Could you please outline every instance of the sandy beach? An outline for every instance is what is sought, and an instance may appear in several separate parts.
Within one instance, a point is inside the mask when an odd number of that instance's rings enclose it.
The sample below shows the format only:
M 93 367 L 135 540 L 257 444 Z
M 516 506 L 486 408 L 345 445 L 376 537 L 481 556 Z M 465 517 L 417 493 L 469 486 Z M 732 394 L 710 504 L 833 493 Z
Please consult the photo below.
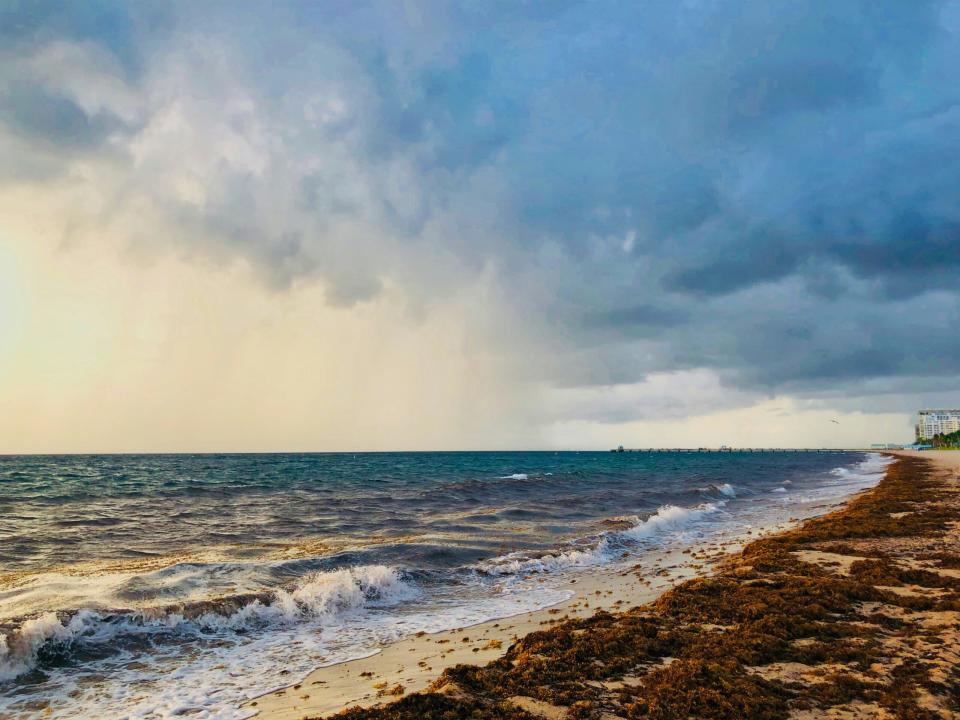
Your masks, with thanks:
M 627 572 L 584 580 L 572 600 L 546 610 L 450 632 L 410 638 L 365 659 L 319 669 L 297 685 L 258 698 L 247 706 L 268 720 L 326 717 L 344 710 L 344 719 L 461 717 L 600 718 L 742 717 L 747 718 L 960 718 L 960 538 L 956 535 L 960 513 L 960 452 L 902 452 L 877 487 L 856 497 L 839 510 L 753 542 L 745 548 L 715 546 L 705 554 L 697 571 L 666 560 L 654 583 Z
M 660 562 L 659 576 L 649 580 L 640 580 L 629 572 L 606 572 L 586 576 L 570 586 L 576 594 L 569 600 L 539 611 L 487 622 L 441 633 L 423 634 L 387 646 L 381 652 L 366 658 L 319 668 L 301 682 L 287 688 L 257 698 L 245 706 L 259 711 L 256 717 L 274 720 L 299 720 L 304 717 L 329 715 L 349 707 L 367 707 L 389 703 L 399 695 L 423 691 L 446 669 L 464 663 L 484 663 L 502 656 L 512 644 L 529 633 L 575 618 L 589 617 L 598 610 L 613 612 L 652 601 L 669 588 L 692 577 L 696 572 L 678 552 Z M 714 564 L 739 548 L 738 544 L 727 543 L 716 545 L 696 558 L 705 566 Z

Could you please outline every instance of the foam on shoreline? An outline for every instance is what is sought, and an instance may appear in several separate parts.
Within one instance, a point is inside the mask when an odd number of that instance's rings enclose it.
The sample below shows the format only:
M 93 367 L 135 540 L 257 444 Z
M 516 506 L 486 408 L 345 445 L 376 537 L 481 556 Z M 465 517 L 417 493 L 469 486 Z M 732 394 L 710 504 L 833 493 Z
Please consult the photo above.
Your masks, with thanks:
M 74 645 L 81 643 L 88 647 L 111 642 L 122 636 L 192 635 L 225 631 L 244 632 L 308 621 L 334 621 L 338 616 L 369 606 L 387 606 L 415 598 L 419 592 L 416 587 L 404 579 L 398 569 L 384 566 L 367 566 L 310 574 L 289 590 L 279 589 L 252 597 L 225 598 L 220 601 L 142 611 L 104 611 L 84 609 L 69 614 L 50 612 L 26 620 L 14 630 L 0 636 L 0 680 L 10 680 L 34 669 L 42 652 L 60 654 L 69 653 Z
M 625 551 L 628 544 L 647 539 L 669 532 L 681 532 L 687 527 L 720 510 L 725 505 L 724 500 L 712 503 L 706 503 L 690 508 L 683 508 L 673 505 L 663 506 L 645 520 L 635 516 L 613 519 L 631 523 L 631 527 L 624 530 L 604 533 L 597 537 L 579 541 L 584 546 L 531 558 L 520 552 L 511 553 L 478 563 L 475 567 L 482 573 L 493 576 L 512 575 L 527 573 L 542 573 L 577 568 L 585 568 L 604 564 Z

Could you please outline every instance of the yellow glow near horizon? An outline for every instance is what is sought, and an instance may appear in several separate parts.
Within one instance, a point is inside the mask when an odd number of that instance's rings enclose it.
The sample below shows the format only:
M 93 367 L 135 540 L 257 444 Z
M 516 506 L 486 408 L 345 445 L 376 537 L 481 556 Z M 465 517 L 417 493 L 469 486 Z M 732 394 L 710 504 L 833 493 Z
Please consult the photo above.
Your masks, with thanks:
M 478 444 L 507 445 L 520 436 L 507 418 L 496 363 L 485 353 L 469 318 L 486 305 L 483 286 L 475 286 L 419 318 L 409 317 L 402 294 L 388 286 L 377 299 L 345 310 L 328 306 L 321 285 L 305 281 L 286 291 L 269 290 L 242 261 L 226 265 L 188 261 L 169 254 L 150 258 L 134 257 L 107 236 L 78 236 L 65 243 L 52 219 L 30 212 L 28 193 L 6 193 L 0 200 L 5 230 L 0 247 L 2 291 L 2 374 L 0 378 L 0 452 L 170 451 L 378 449 L 412 447 L 461 447 L 472 432 Z
M 18 259 L 4 240 L 0 237 L 0 371 L 6 372 L 11 364 L 23 330 L 23 319 L 26 301 L 22 279 L 23 272 Z
M 556 448 L 605 448 L 617 445 L 861 445 L 872 440 L 907 440 L 910 432 L 906 415 L 848 415 L 793 405 L 790 397 L 751 403 L 737 409 L 709 412 L 692 403 L 689 417 L 617 423 L 563 419 L 577 416 L 580 405 L 557 406 L 551 389 L 518 380 L 483 327 L 495 323 L 500 339 L 512 336 L 511 361 L 524 363 L 522 322 L 512 332 L 506 324 L 516 317 L 498 304 L 498 295 L 481 280 L 422 313 L 410 315 L 403 291 L 388 284 L 376 299 L 346 309 L 329 306 L 320 283 L 302 282 L 284 291 L 270 290 L 243 261 L 221 264 L 167 253 L 143 256 L 99 227 L 65 236 L 57 211 L 24 191 L 0 193 L 0 302 L 0 452 L 280 451 L 317 450 Z M 656 393 L 690 391 L 690 381 L 655 375 L 649 389 Z M 723 395 L 726 391 L 707 373 L 693 392 Z M 841 426 L 828 425 L 828 417 L 841 417 Z

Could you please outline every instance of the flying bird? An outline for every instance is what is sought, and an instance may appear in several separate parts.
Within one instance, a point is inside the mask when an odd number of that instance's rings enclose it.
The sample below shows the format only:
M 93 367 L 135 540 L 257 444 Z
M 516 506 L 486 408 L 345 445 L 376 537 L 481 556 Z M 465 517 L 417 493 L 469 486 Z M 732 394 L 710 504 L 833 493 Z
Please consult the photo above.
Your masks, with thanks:
M 838 420 L 834 419 L 832 419 L 829 421 L 836 424 L 840 424 Z

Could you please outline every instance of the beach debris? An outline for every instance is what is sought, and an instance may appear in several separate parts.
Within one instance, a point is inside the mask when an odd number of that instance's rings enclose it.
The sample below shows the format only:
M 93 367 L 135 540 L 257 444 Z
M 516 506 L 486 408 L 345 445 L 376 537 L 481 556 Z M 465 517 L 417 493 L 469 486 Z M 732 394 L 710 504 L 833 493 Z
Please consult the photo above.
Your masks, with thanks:
M 779 534 L 758 538 L 716 567 L 713 576 L 693 578 L 671 589 L 651 604 L 621 612 L 599 610 L 589 617 L 560 620 L 514 641 L 503 656 L 483 666 L 459 665 L 445 670 L 427 692 L 412 693 L 387 706 L 344 711 L 337 720 L 444 720 L 448 718 L 527 720 L 538 718 L 581 720 L 702 718 L 708 720 L 850 717 L 922 720 L 954 718 L 960 710 L 960 641 L 957 629 L 960 607 L 960 488 L 944 482 L 924 460 L 904 459 L 891 465 L 883 481 L 842 508 Z

